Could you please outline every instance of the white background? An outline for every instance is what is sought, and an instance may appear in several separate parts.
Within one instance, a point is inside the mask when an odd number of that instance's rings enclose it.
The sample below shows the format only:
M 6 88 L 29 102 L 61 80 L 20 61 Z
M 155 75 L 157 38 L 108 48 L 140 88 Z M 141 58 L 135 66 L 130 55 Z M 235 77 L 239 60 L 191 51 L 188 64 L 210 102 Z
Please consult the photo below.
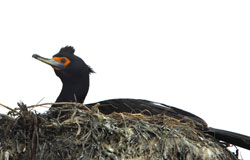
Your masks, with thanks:
M 76 50 L 75 54 L 79 56 L 97 72 L 92 74 L 90 90 L 85 103 L 89 103 L 112 98 L 141 98 L 160 102 L 189 111 L 203 118 L 210 126 L 250 135 L 249 121 L 250 91 L 250 46 L 250 1 L 220 1 L 216 0 L 204 1 L 150 1 L 146 0 L 106 1 L 76 1 L 56 0 L 30 1 L 26 0 L 18 1 L 0 1 L 0 53 L 1 57 L 0 70 L 1 75 L 0 84 L 0 103 L 14 108 L 19 100 L 29 105 L 37 104 L 42 98 L 42 103 L 55 101 L 61 89 L 61 82 L 55 75 L 51 67 L 31 58 L 32 54 L 36 53 L 45 57 L 51 57 L 58 52 L 60 48 L 71 44 Z M 240 149 L 243 159 L 250 159 L 250 151 Z M 4 108 L 0 108 L 2 112 L 6 112 Z

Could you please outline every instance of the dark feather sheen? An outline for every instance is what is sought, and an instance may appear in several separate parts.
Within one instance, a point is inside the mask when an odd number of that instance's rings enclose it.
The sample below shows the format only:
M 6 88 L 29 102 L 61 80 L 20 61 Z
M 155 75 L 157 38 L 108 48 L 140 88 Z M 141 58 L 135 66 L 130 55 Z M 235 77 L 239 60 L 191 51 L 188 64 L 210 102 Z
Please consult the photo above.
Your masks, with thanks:
M 67 53 L 74 54 L 75 50 L 72 46 L 68 46 L 61 48 L 59 52 L 59 53 L 64 54 L 62 53 Z

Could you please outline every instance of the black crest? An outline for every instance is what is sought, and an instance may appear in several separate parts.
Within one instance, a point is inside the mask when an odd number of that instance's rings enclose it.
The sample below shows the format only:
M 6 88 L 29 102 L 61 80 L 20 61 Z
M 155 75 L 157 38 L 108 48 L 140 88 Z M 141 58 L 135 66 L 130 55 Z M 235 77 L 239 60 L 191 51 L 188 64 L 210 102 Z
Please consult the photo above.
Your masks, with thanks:
M 72 46 L 68 46 L 61 48 L 59 52 L 60 53 L 67 53 L 74 54 L 75 50 Z

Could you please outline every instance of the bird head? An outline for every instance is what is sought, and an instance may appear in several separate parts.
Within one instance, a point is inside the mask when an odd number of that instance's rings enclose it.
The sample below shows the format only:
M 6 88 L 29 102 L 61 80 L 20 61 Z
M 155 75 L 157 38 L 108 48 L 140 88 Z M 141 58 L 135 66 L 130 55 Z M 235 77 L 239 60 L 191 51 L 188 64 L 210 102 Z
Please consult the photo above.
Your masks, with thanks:
M 77 79 L 81 78 L 84 76 L 89 76 L 90 73 L 94 73 L 94 72 L 91 67 L 88 66 L 82 59 L 75 55 L 74 56 L 75 49 L 71 46 L 68 46 L 61 48 L 59 52 L 58 53 L 54 55 L 52 59 L 45 58 L 36 54 L 35 53 L 32 57 L 49 65 L 53 68 L 56 74 L 62 81 L 62 82 L 73 81 Z
M 74 54 L 74 48 L 70 46 L 66 46 L 66 47 L 60 49 L 58 53 L 54 55 L 52 59 L 45 58 L 35 54 L 32 57 L 49 65 L 52 66 L 56 74 L 61 80 L 63 84 L 63 86 L 61 92 L 56 101 L 57 102 L 76 102 L 83 103 L 89 89 L 89 74 L 94 72 L 82 59 L 75 55 Z M 58 107 L 58 105 L 52 105 L 52 107 Z

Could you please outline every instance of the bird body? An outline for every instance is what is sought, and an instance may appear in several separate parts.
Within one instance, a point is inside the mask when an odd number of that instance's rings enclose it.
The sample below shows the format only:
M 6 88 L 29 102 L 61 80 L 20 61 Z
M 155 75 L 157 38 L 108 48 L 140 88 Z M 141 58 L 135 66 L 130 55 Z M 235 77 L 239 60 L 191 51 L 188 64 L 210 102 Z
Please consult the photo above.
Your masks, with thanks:
M 125 98 L 121 99 L 113 99 L 96 102 L 100 104 L 98 108 L 102 113 L 106 114 L 110 114 L 115 111 L 116 112 L 120 113 L 124 112 L 133 113 L 142 113 L 146 115 L 151 115 L 149 116 L 160 114 L 164 114 L 168 116 L 179 120 L 183 122 L 189 122 L 193 124 L 197 128 L 201 130 L 206 130 L 208 129 L 207 124 L 203 119 L 191 113 L 175 107 L 166 105 L 162 103 L 155 102 L 141 99 L 130 99 Z M 86 106 L 90 107 L 97 103 L 92 103 L 94 104 L 87 104 Z
M 189 112 L 167 105 L 146 100 L 134 99 L 113 99 L 99 102 L 100 104 L 99 110 L 104 114 L 108 114 L 114 112 L 125 112 L 140 113 L 142 112 L 149 115 L 164 114 L 170 117 L 172 117 L 181 121 L 188 122 L 194 124 L 195 128 L 211 135 L 218 139 L 250 150 L 250 137 L 236 133 L 228 131 L 212 128 L 208 127 L 205 121 L 201 118 Z M 33 57 L 39 60 L 52 66 L 57 76 L 62 80 L 63 86 L 61 92 L 56 101 L 57 102 L 76 102 L 83 103 L 86 96 L 88 92 L 89 86 L 89 75 L 94 72 L 82 59 L 74 55 L 74 47 L 66 46 L 59 51 L 52 59 L 47 59 L 35 54 Z M 54 105 L 51 107 L 58 107 L 58 105 Z M 94 104 L 90 104 L 86 106 L 91 106 Z

